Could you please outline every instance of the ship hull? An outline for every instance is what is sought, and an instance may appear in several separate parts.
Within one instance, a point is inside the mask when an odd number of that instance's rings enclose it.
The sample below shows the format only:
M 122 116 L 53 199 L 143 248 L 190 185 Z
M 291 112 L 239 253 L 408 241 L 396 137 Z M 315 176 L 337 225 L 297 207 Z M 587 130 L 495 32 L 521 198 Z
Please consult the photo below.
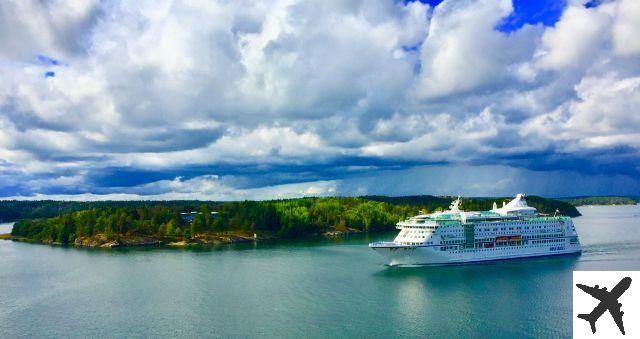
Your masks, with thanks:
M 386 258 L 386 264 L 393 266 L 405 266 L 428 265 L 436 266 L 441 265 L 447 265 L 466 264 L 515 259 L 576 254 L 581 254 L 581 246 L 578 244 L 559 246 L 536 246 L 526 247 L 522 246 L 486 249 L 471 249 L 452 251 L 440 251 L 439 247 L 431 246 L 400 246 L 389 243 L 370 244 L 370 246 L 374 251 Z

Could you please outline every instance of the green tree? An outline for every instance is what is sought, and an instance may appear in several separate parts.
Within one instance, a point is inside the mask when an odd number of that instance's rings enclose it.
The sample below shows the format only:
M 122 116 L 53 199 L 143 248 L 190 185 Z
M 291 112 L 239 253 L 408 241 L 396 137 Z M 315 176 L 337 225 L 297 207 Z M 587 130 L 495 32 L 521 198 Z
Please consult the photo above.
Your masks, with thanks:
M 192 235 L 189 228 L 185 228 L 183 232 L 183 238 L 185 241 L 189 241 L 190 240 Z
M 206 222 L 204 214 L 201 212 L 197 214 L 196 215 L 192 223 L 191 222 L 190 231 L 191 235 L 194 235 L 202 233 L 205 230 L 206 226 Z

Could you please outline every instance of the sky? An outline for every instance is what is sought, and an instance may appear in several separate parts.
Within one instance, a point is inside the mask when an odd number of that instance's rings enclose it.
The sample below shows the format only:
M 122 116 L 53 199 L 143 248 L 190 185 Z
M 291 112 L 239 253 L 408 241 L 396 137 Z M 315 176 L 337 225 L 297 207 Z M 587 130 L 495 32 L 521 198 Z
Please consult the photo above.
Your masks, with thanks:
M 162 199 L 242 200 L 319 196 L 399 195 L 420 194 L 493 196 L 523 193 L 555 197 L 583 195 L 640 195 L 640 0 L 597 1 L 447 0 L 414 1 L 372 0 L 333 1 L 123 0 L 104 1 L 10 0 L 0 2 L 0 199 L 63 199 L 67 200 Z

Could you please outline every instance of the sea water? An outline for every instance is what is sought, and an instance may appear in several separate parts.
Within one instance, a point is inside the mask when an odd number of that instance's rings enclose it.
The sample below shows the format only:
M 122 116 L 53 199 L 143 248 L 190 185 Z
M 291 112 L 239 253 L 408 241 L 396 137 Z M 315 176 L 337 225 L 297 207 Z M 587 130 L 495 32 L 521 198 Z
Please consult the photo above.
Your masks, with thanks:
M 82 249 L 0 241 L 0 338 L 33 337 L 321 337 L 571 337 L 572 270 L 640 270 L 640 206 L 596 206 L 579 208 L 583 216 L 574 220 L 584 249 L 582 256 L 552 257 L 460 266 L 401 268 L 383 266 L 384 260 L 367 247 L 368 242 L 393 239 L 395 233 L 353 236 L 334 239 L 317 239 L 223 246 L 205 250 L 159 248 L 112 250 Z M 10 225 L 0 225 L 0 233 L 10 231 Z

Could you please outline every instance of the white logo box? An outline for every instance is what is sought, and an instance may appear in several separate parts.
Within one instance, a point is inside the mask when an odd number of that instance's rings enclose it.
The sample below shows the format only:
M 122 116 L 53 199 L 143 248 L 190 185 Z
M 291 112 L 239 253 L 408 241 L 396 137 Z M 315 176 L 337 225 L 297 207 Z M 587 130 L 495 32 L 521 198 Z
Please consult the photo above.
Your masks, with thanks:
M 640 271 L 573 271 L 573 338 L 640 338 Z M 616 300 L 623 305 L 619 308 L 623 312 L 622 319 L 626 335 L 621 333 L 608 309 L 595 321 L 596 332 L 592 333 L 589 321 L 579 318 L 578 314 L 589 314 L 599 305 L 600 301 L 576 286 L 576 284 L 587 285 L 589 290 L 596 285 L 601 289 L 606 288 L 607 293 L 611 292 L 618 283 L 626 277 L 632 278 L 628 289 Z M 620 287 L 624 287 L 626 281 L 623 281 Z M 605 294 L 596 291 L 596 294 Z

